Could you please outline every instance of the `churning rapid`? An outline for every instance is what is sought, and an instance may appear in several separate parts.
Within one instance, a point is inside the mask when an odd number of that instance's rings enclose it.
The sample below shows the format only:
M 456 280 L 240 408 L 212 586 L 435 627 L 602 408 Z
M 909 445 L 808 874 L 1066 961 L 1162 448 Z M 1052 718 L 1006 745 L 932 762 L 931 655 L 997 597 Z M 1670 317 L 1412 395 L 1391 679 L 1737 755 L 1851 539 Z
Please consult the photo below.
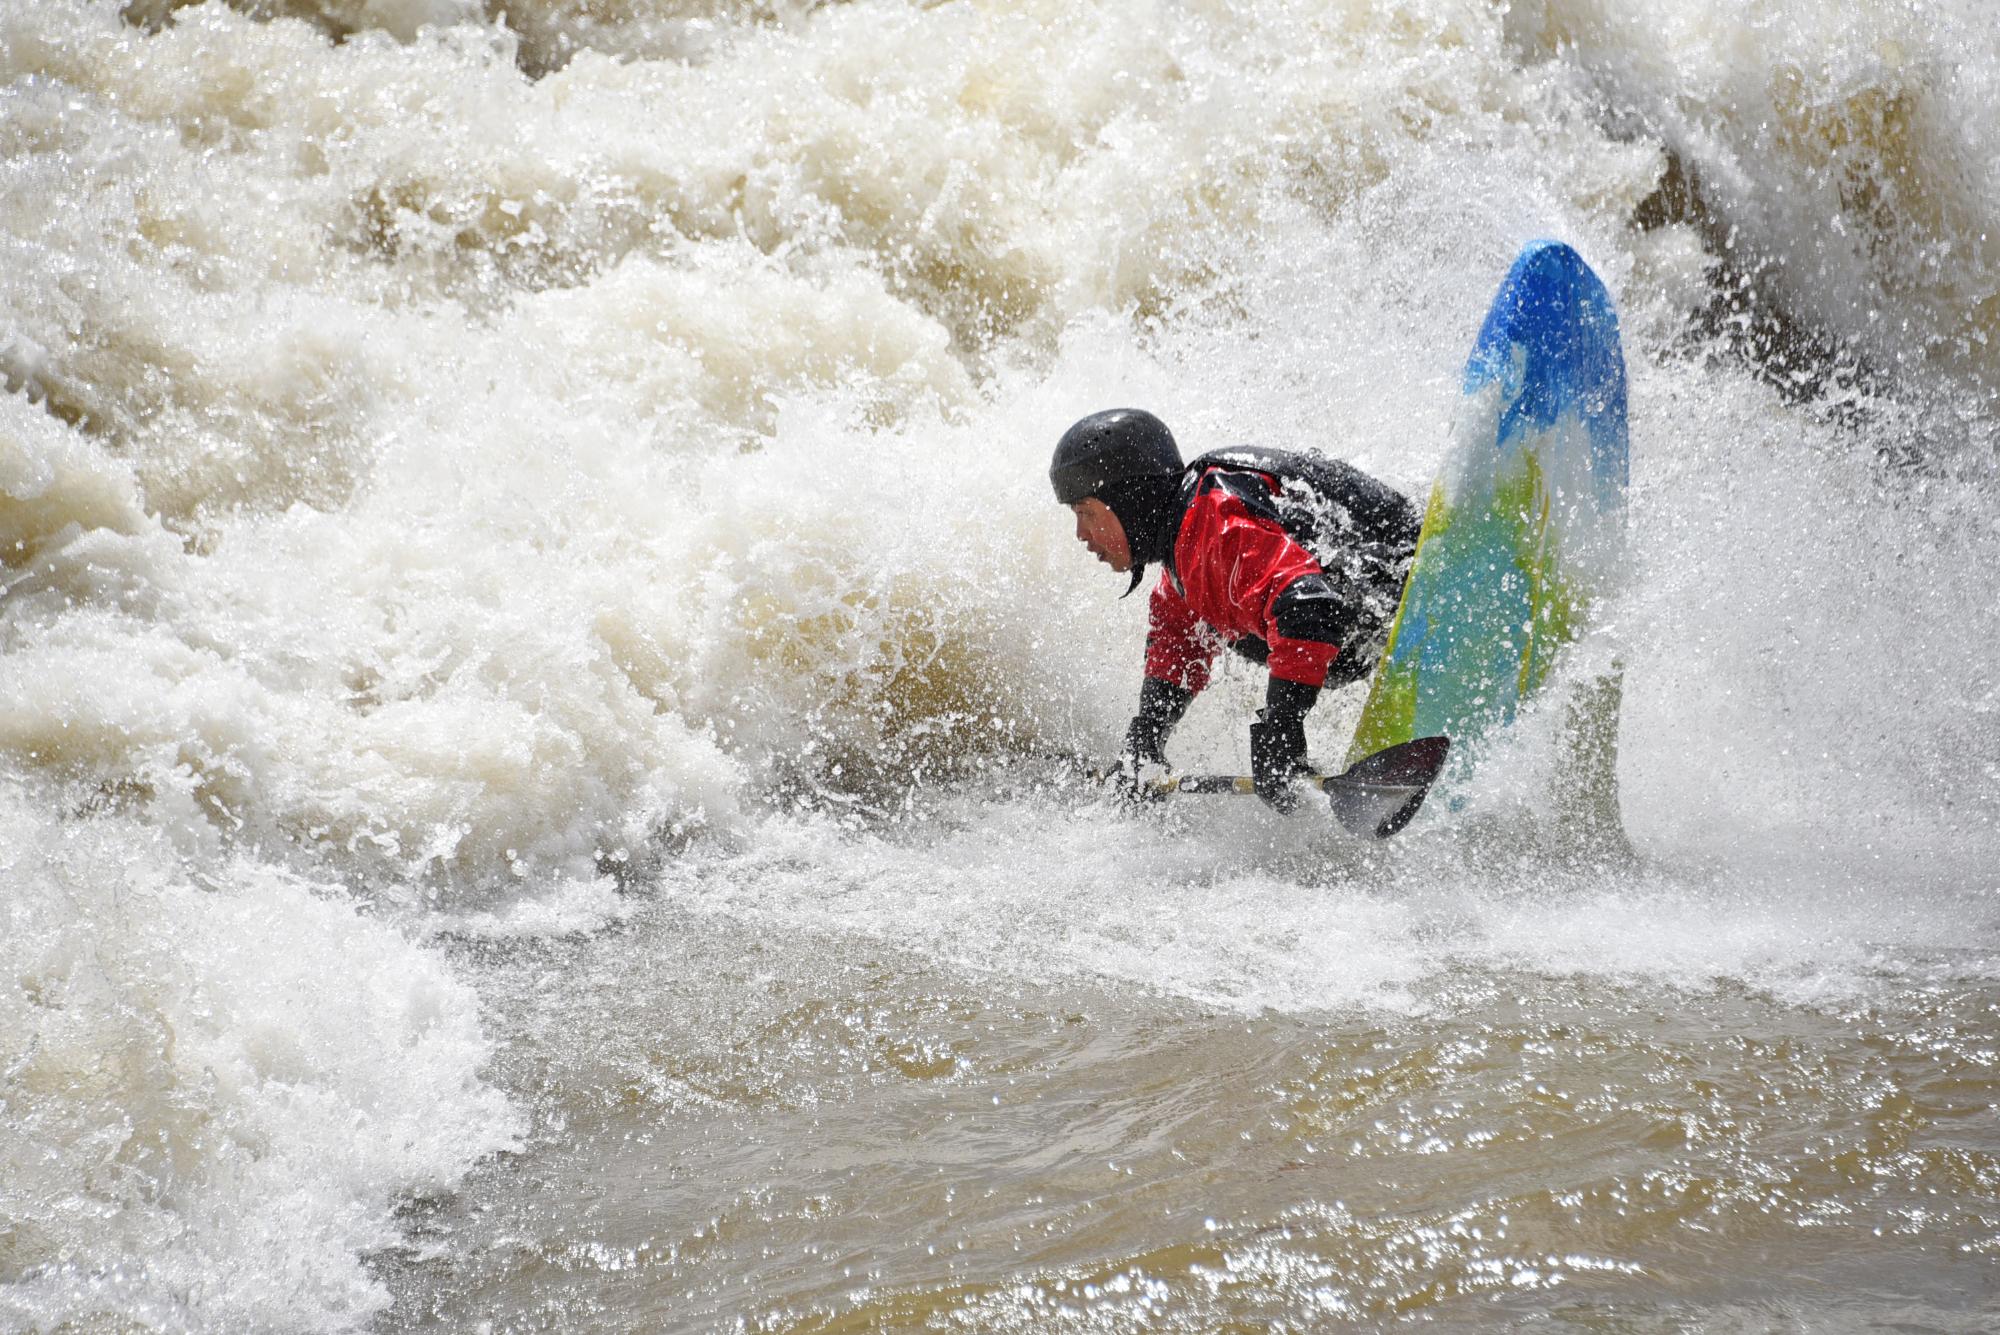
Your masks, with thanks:
M 0 0 L 0 1329 L 1295 1329 L 1427 1319 L 1461 1327 L 1984 1330 L 2000 1302 L 2000 37 L 1985 1 L 1448 0 L 1100 5 L 680 0 Z M 1619 775 L 1629 856 L 1563 840 L 1553 711 L 1524 717 L 1465 793 L 1380 846 L 1220 798 L 1128 813 L 1049 756 L 1110 753 L 1137 699 L 1144 608 L 1077 545 L 1045 479 L 1055 437 L 1083 412 L 1143 404 L 1196 452 L 1244 442 L 1325 450 L 1421 497 L 1442 455 L 1462 361 L 1506 263 L 1537 235 L 1576 245 L 1618 300 L 1631 373 L 1633 580 L 1567 669 L 1624 665 Z M 1240 770 L 1261 679 L 1239 665 L 1201 698 L 1168 752 L 1178 765 Z M 1313 713 L 1313 751 L 1337 757 L 1359 706 L 1348 690 Z

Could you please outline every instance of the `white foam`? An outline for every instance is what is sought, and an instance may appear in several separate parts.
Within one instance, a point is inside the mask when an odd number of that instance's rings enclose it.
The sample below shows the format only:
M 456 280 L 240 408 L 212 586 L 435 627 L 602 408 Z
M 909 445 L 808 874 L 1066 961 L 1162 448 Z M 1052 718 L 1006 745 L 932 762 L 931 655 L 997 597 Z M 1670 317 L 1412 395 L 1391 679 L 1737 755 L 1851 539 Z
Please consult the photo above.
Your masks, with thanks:
M 838 820 L 773 818 L 744 853 L 670 869 L 667 885 L 686 909 L 835 935 L 863 937 L 974 969 L 1031 978 L 1112 980 L 1232 1010 L 1411 1006 L 1406 985 L 1428 973 L 1417 924 L 1401 903 L 1378 895 L 1372 879 L 1340 874 L 1383 865 L 1336 847 L 1332 866 L 1318 861 L 1329 851 L 1306 822 L 1289 823 L 1232 799 L 1146 821 L 1075 792 L 1051 799 L 985 803 L 967 796 L 922 819 L 943 828 L 929 837 L 887 837 L 843 827 Z M 1302 872 L 1320 883 L 1302 888 Z
M 1906 375 L 1924 361 L 1972 375 L 1990 395 L 2000 382 L 2000 236 L 1994 229 L 1993 201 L 2000 186 L 2000 116 L 1992 14 L 1976 0 L 1939 0 L 1902 6 L 1855 6 L 1831 0 L 1800 0 L 1770 9 L 1703 0 L 1645 10 L 1599 0 L 1536 0 L 1508 8 L 1508 34 L 1528 56 L 1578 66 L 1600 81 L 1612 105 L 1681 155 L 1704 194 L 1749 252 L 1777 259 L 1767 276 L 1791 305 Z
M 110 814 L 54 824 L 43 815 L 52 796 L 9 781 L 0 792 L 0 856 L 8 889 L 0 952 L 0 1052 L 5 1052 L 7 1137 L 0 1138 L 0 1206 L 12 1238 L 0 1310 L 31 1326 L 59 1313 L 173 1329 L 357 1325 L 387 1300 L 358 1258 L 396 1238 L 389 1211 L 395 1198 L 445 1189 L 478 1157 L 515 1144 L 518 1118 L 478 1074 L 489 1053 L 470 991 L 392 927 L 359 914 L 346 893 L 233 860 L 190 859 L 158 826 Z
M 457 0 L 358 0 L 178 9 L 150 36 L 101 3 L 0 6 L 0 761 L 6 772 L 0 1064 L 33 1074 L 3 1144 L 43 1146 L 0 1178 L 32 1264 L 6 1273 L 8 1313 L 43 1325 L 106 1310 L 152 1326 L 351 1327 L 381 1301 L 353 1256 L 390 1238 L 395 1194 L 442 1188 L 515 1130 L 489 1089 L 472 1002 L 427 941 L 590 932 L 628 914 L 606 871 L 661 862 L 677 902 L 767 928 L 847 933 L 1022 977 L 1092 977 L 1228 1009 L 1417 1009 L 1449 970 L 1527 968 L 1841 998 L 1951 946 L 1999 819 L 1991 483 L 1881 468 L 1930 419 L 1855 393 L 1852 427 L 1793 410 L 1744 370 L 1682 355 L 1711 261 L 1695 228 L 1631 229 L 1671 147 L 1700 166 L 1752 251 L 1780 256 L 1797 308 L 1897 360 L 1903 322 L 1969 390 L 1942 390 L 1957 439 L 1981 438 L 1993 191 L 1994 39 L 1947 5 L 1866 21 L 1793 0 L 1764 32 L 1705 0 L 1634 19 L 1588 3 L 1198 8 L 1113 3 L 1070 14 L 946 5 L 510 4 L 516 37 Z M 1079 413 L 1121 402 L 1155 407 L 1193 452 L 1242 442 L 1323 447 L 1415 492 L 1437 468 L 1465 350 L 1517 245 L 1549 233 L 1575 242 L 1618 298 L 1633 370 L 1635 587 L 1592 652 L 1626 664 L 1625 814 L 1650 870 L 1536 876 L 1439 832 L 1360 852 L 1239 803 L 1136 822 L 1064 796 L 951 797 L 933 827 L 771 814 L 781 785 L 853 810 L 983 756 L 1111 748 L 1134 702 L 1143 611 L 1076 547 L 1043 482 L 1050 442 Z M 1258 674 L 1229 670 L 1174 740 L 1182 764 L 1240 768 Z M 1543 773 L 1526 753 L 1496 763 L 1465 809 L 1480 819 L 1536 809 Z M 1338 752 L 1351 700 L 1316 711 L 1314 749 Z

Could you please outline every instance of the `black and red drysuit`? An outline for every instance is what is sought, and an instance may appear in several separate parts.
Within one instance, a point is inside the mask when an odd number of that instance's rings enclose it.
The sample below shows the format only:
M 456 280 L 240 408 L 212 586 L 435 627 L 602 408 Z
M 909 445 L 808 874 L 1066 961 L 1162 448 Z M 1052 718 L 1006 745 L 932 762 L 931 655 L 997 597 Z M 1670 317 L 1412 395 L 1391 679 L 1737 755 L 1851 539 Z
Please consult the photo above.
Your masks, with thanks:
M 1241 446 L 1200 456 L 1173 481 L 1172 489 L 1108 497 L 1125 526 L 1137 573 L 1154 560 L 1164 567 L 1151 598 L 1141 708 L 1127 736 L 1127 753 L 1136 764 L 1158 761 L 1167 734 L 1208 679 L 1214 657 L 1224 645 L 1270 668 L 1267 704 L 1252 732 L 1253 764 L 1264 792 L 1278 770 L 1287 775 L 1304 764 L 1303 718 L 1322 687 L 1357 681 L 1372 669 L 1387 633 L 1416 544 L 1420 518 L 1407 498 L 1349 465 L 1317 455 Z

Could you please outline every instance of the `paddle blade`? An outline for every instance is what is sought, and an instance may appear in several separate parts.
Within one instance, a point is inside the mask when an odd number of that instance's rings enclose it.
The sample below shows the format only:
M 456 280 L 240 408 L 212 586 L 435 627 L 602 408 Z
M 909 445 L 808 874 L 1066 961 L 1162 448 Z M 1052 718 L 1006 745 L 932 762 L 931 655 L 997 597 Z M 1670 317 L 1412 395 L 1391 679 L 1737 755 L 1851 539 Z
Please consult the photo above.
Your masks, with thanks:
M 1404 828 L 1419 810 L 1431 786 L 1443 768 L 1449 752 L 1449 738 L 1434 735 L 1389 747 L 1364 758 L 1341 774 L 1323 779 L 1320 785 L 1329 798 L 1336 818 L 1350 833 L 1385 838 Z

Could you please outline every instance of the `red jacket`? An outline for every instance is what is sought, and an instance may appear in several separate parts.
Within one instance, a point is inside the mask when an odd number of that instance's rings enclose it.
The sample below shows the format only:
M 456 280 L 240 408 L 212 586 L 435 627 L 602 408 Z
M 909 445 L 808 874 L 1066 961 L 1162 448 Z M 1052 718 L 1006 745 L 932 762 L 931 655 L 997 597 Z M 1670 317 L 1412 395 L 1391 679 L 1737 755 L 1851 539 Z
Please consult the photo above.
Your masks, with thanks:
M 1151 595 L 1145 673 L 1199 693 L 1208 682 L 1212 662 L 1222 643 L 1257 635 L 1269 646 L 1268 668 L 1273 676 L 1315 687 L 1321 686 L 1339 649 L 1334 644 L 1288 638 L 1277 630 L 1272 606 L 1277 597 L 1299 577 L 1322 572 L 1321 564 L 1274 519 L 1255 515 L 1241 497 L 1213 481 L 1213 468 L 1203 474 L 1188 505 L 1173 550 L 1173 559 Z

